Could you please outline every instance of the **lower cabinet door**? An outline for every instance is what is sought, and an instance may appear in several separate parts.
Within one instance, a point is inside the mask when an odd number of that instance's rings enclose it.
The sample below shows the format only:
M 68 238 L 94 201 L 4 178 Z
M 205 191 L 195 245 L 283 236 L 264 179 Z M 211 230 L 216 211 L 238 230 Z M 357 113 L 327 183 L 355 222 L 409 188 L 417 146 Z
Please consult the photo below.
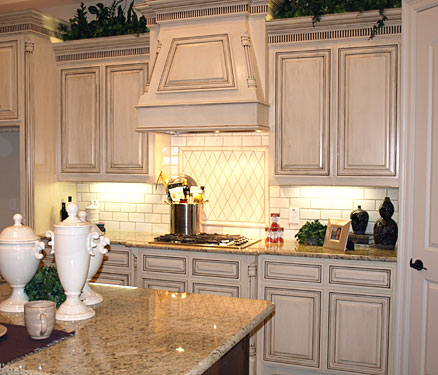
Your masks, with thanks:
M 132 286 L 133 281 L 132 277 L 131 272 L 127 271 L 122 271 L 116 270 L 118 271 L 106 270 L 101 270 L 93 277 L 92 282 L 107 284 L 123 286 Z
M 356 372 L 370 374 L 387 374 L 388 362 L 389 322 L 390 297 L 334 293 L 329 293 L 329 320 L 328 369 Z
M 321 316 L 321 292 L 304 290 L 290 289 L 282 289 L 269 287 L 265 287 L 264 292 L 264 299 L 274 302 L 276 306 L 275 313 L 272 319 L 265 325 L 264 346 L 264 360 L 287 364 L 303 366 L 315 368 L 319 368 L 320 364 L 320 338 Z
M 173 280 L 155 279 L 146 278 L 142 277 L 141 280 L 141 287 L 146 288 L 163 290 L 167 290 L 177 292 L 187 292 L 187 283 L 184 281 Z
M 219 295 L 231 297 L 240 297 L 240 290 L 239 286 L 226 285 L 222 285 L 202 283 L 194 282 L 193 285 L 193 293 Z

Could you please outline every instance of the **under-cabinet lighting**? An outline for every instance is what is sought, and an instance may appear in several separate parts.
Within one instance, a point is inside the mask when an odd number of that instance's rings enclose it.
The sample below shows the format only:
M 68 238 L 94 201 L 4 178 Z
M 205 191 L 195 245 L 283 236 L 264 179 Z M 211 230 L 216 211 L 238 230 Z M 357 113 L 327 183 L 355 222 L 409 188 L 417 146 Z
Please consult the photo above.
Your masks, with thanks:
M 176 351 L 178 351 L 180 353 L 184 352 L 184 349 L 182 347 L 178 347 L 177 349 L 176 347 Z
M 90 284 L 99 285 L 114 287 L 119 288 L 134 289 L 138 289 L 137 287 L 131 286 L 127 286 L 117 285 L 102 283 L 91 282 Z

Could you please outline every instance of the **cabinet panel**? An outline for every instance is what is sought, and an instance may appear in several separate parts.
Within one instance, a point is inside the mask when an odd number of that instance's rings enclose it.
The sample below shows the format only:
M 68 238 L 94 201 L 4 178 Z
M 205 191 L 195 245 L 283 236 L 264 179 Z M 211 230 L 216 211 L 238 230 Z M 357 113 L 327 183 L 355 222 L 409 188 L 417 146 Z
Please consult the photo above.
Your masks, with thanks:
M 123 267 L 130 268 L 130 250 L 111 247 L 110 251 L 105 255 L 103 263 L 106 266 L 110 266 Z
M 18 119 L 18 41 L 5 41 L 0 43 L 0 93 L 1 91 L 0 100 L 0 120 L 9 120 Z
M 101 169 L 100 156 L 101 156 L 100 115 L 100 83 L 99 66 L 85 69 L 63 69 L 61 72 L 61 93 L 62 99 L 61 136 L 61 168 L 63 173 L 100 173 Z
M 328 369 L 357 372 L 369 374 L 387 374 L 389 331 L 389 297 L 371 296 L 335 293 L 329 293 L 329 331 L 328 354 Z
M 106 173 L 140 174 L 148 174 L 148 168 L 147 135 L 138 133 L 135 131 L 138 121 L 137 111 L 135 107 L 138 103 L 139 97 L 144 92 L 146 71 L 147 64 L 127 64 L 123 65 L 106 66 L 106 134 L 107 138 L 106 149 L 107 154 L 106 167 Z
M 330 85 L 330 50 L 316 50 L 314 51 L 305 51 L 281 53 L 276 53 L 276 174 L 301 175 L 305 174 L 318 175 L 329 175 L 329 121 L 330 115 L 329 111 L 330 99 L 329 95 Z
M 184 281 L 171 280 L 153 279 L 145 278 L 141 278 L 141 287 L 146 288 L 157 289 L 162 290 L 166 290 L 178 292 L 186 292 L 187 290 L 187 283 Z
M 153 272 L 162 272 L 174 274 L 186 274 L 186 267 L 187 259 L 184 257 L 160 256 L 150 255 L 143 255 L 142 258 L 143 259 L 142 266 L 142 271 Z
M 364 176 L 371 175 L 396 176 L 396 130 L 397 86 L 397 45 L 383 46 L 349 48 L 339 48 L 339 128 L 338 147 L 339 151 L 338 170 L 338 175 Z
M 92 278 L 92 282 L 107 284 L 125 286 L 131 286 L 133 281 L 131 275 L 130 271 L 123 272 L 125 271 L 118 271 L 101 270 Z
M 193 290 L 192 288 L 193 293 L 206 294 L 210 294 L 226 296 L 231 297 L 236 297 L 236 298 L 240 297 L 240 290 L 239 286 L 221 285 L 216 285 L 210 284 L 193 282 L 193 286 Z
M 336 284 L 347 285 L 364 286 L 386 288 L 391 288 L 391 270 L 379 269 L 372 269 L 352 267 L 329 266 L 329 284 Z
M 206 259 L 192 258 L 192 274 L 195 276 L 209 276 L 213 277 L 226 278 L 239 279 L 240 264 L 239 261 L 230 261 L 211 259 Z
M 264 269 L 264 278 L 267 279 L 279 280 L 296 281 L 308 282 L 321 283 L 321 265 L 313 265 L 294 263 L 289 263 L 266 261 Z
M 320 345 L 321 307 L 321 292 L 315 291 L 308 291 L 292 289 L 282 289 L 266 287 L 264 291 L 264 298 L 275 303 L 276 308 L 274 317 L 265 324 L 264 351 L 264 360 L 269 361 L 311 367 L 320 367 L 320 361 L 319 355 Z

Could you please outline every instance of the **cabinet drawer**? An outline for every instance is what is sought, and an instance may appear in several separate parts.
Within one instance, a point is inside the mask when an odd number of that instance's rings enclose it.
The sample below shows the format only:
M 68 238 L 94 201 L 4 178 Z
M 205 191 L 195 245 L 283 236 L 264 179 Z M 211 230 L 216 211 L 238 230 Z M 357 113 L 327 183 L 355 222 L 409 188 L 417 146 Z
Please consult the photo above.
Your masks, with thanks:
M 292 263 L 275 262 L 271 261 L 266 261 L 264 269 L 264 278 L 268 280 L 278 280 L 295 281 L 304 282 L 321 283 L 321 266 L 319 265 Z
M 130 268 L 130 250 L 127 249 L 111 248 L 105 256 L 103 262 L 104 266 L 110 266 L 123 267 Z
M 332 284 L 351 285 L 360 286 L 365 286 L 383 288 L 391 288 L 391 270 L 387 269 L 374 269 L 353 267 L 333 266 L 329 266 L 329 283 Z
M 171 280 L 151 279 L 147 278 L 142 278 L 141 282 L 141 286 L 142 288 L 146 288 L 162 290 L 166 290 L 178 292 L 184 292 L 187 290 L 187 286 L 185 281 Z
M 132 275 L 128 272 L 124 273 L 118 272 L 113 272 L 105 270 L 101 270 L 103 271 L 100 271 L 94 276 L 92 280 L 93 282 L 107 284 L 123 286 L 128 286 L 132 285 L 131 276 Z
M 162 272 L 174 274 L 186 274 L 186 257 L 169 257 L 150 255 L 143 255 L 142 271 L 153 272 Z
M 213 259 L 208 259 L 192 258 L 192 274 L 195 276 L 207 276 L 223 278 L 239 279 L 240 269 L 240 261 L 232 261 Z
M 201 283 L 193 283 L 193 293 L 206 294 L 219 295 L 231 297 L 240 297 L 240 286 L 224 285 L 217 285 Z

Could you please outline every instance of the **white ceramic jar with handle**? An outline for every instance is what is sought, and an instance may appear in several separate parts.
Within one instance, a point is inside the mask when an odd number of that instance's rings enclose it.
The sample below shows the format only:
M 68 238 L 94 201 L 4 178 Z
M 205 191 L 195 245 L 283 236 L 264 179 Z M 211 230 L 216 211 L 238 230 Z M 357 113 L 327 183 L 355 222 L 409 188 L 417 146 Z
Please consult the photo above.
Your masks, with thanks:
M 4 301 L 0 303 L 0 311 L 7 312 L 24 312 L 24 304 L 28 301 L 28 297 L 24 291 L 24 287 L 33 277 L 43 256 L 41 252 L 45 247 L 43 243 L 30 227 L 22 225 L 22 215 L 16 213 L 13 217 L 15 224 L 4 229 L 0 234 L 0 273 L 3 277 L 10 285 L 13 291 L 10 297 Z
M 79 210 L 77 204 L 71 203 L 67 206 L 68 218 L 58 224 L 54 225 L 54 232 L 50 231 L 45 235 L 52 240 L 49 243 L 55 256 L 58 274 L 66 296 L 66 300 L 58 309 L 56 315 L 56 320 L 72 321 L 88 319 L 95 315 L 94 310 L 86 306 L 80 299 L 80 295 L 86 281 L 88 273 L 90 261 L 90 256 L 94 254 L 93 248 L 96 247 L 96 241 L 99 237 L 98 233 L 91 231 L 91 224 L 80 220 L 77 215 Z
M 89 282 L 99 269 L 102 263 L 104 255 L 109 251 L 105 248 L 110 244 L 109 238 L 104 236 L 102 231 L 93 223 L 91 229 L 93 233 L 94 232 L 98 233 L 99 237 L 97 241 L 97 245 L 94 251 L 94 256 L 91 256 L 89 269 L 86 282 L 83 288 L 82 293 L 80 297 L 83 302 L 87 305 L 94 305 L 102 302 L 103 298 L 100 294 L 96 292 L 89 286 Z M 82 221 L 86 222 L 87 213 L 83 211 L 79 211 L 79 217 Z

